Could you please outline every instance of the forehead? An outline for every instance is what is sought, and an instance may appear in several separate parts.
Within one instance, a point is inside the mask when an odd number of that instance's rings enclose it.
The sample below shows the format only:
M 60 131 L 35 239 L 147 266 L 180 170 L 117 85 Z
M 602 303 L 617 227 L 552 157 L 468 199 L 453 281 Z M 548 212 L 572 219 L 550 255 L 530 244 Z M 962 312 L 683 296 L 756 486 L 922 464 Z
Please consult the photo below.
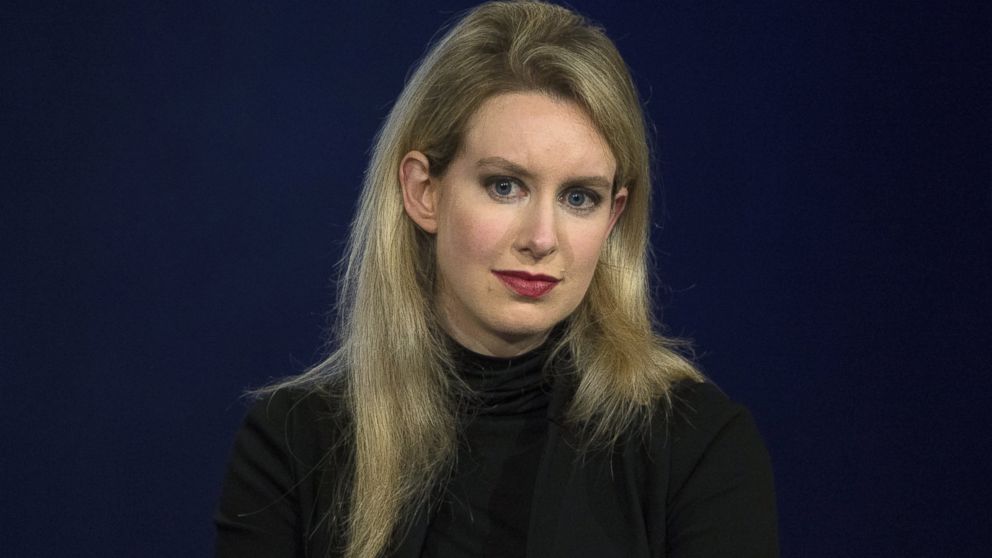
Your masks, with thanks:
M 573 101 L 558 99 L 536 92 L 502 94 L 487 99 L 468 121 L 462 145 L 462 154 L 471 161 L 489 157 L 502 157 L 535 172 L 565 172 L 578 175 L 613 177 L 616 169 L 616 162 L 608 143 L 582 107 Z

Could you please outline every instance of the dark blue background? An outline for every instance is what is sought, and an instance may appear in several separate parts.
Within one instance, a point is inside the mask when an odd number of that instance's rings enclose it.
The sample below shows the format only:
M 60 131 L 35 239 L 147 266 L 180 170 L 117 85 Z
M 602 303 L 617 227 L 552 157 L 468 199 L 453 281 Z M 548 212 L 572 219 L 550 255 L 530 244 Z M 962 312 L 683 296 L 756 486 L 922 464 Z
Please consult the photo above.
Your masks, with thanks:
M 333 293 L 332 279 L 373 136 L 411 67 L 439 26 L 467 3 L 379 1 L 363 6 L 323 3 L 181 3 L 5 2 L 0 10 L 0 168 L 3 259 L 0 292 L 1 555 L 8 556 L 206 556 L 212 543 L 211 515 L 233 435 L 244 412 L 241 390 L 298 371 L 318 357 Z M 986 2 L 664 2 L 611 6 L 609 2 L 577 1 L 573 5 L 605 25 L 633 69 L 657 132 L 659 177 L 665 193 L 655 237 L 664 316 L 673 333 L 695 338 L 706 373 L 754 412 L 773 456 L 777 476 L 784 556 L 980 556 L 992 546 L 988 525 L 992 335 L 992 184 L 990 177 L 990 13 Z

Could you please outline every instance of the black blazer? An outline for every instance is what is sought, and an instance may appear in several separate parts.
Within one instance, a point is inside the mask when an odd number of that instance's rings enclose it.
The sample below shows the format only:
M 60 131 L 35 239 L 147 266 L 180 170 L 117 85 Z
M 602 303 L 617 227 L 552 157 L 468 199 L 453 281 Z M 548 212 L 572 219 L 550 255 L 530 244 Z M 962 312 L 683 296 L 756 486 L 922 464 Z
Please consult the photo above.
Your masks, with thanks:
M 659 557 L 675 558 L 778 557 L 777 524 L 770 460 L 749 413 L 709 383 L 682 383 L 674 389 L 671 413 L 658 412 L 647 435 L 626 440 L 611 451 L 592 452 L 580 457 L 561 415 L 572 393 L 568 387 L 556 387 L 549 409 L 548 437 L 535 484 L 527 555 L 535 557 Z M 216 517 L 218 557 L 325 557 L 339 554 L 341 542 L 327 527 L 327 516 L 334 502 L 329 487 L 334 485 L 335 460 L 345 459 L 343 451 L 328 451 L 344 434 L 344 420 L 325 397 L 280 392 L 255 404 L 238 434 Z M 429 524 L 429 515 L 423 512 L 412 519 L 407 533 L 388 555 L 403 558 L 418 558 Z

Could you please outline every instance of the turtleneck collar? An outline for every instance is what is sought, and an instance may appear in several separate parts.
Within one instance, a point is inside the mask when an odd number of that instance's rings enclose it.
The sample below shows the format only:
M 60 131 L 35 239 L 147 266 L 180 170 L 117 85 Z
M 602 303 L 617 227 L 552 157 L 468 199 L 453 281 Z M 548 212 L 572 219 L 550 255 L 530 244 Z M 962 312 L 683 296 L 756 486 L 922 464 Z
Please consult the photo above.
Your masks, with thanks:
M 453 354 L 457 372 L 472 392 L 467 399 L 467 409 L 470 413 L 480 415 L 508 416 L 532 413 L 547 408 L 550 396 L 550 383 L 544 369 L 553 344 L 552 336 L 541 346 L 527 353 L 509 358 L 505 358 L 482 355 L 456 345 Z

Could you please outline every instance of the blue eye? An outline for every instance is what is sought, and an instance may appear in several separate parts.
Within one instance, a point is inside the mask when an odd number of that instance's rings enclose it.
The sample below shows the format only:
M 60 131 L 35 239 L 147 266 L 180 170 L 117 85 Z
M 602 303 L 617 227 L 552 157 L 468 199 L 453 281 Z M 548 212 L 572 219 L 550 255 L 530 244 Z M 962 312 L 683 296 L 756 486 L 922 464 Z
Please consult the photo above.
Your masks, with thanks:
M 499 201 L 508 201 L 522 196 L 521 187 L 519 183 L 514 179 L 507 177 L 493 177 L 485 181 L 485 186 L 491 197 Z
M 577 207 L 584 205 L 587 197 L 585 193 L 581 192 L 570 192 L 566 198 L 568 204 Z
M 582 211 L 590 211 L 598 205 L 600 200 L 598 195 L 592 192 L 582 189 L 573 189 L 564 193 L 561 199 L 569 208 Z
M 501 179 L 496 182 L 494 182 L 492 187 L 494 192 L 498 195 L 503 196 L 508 196 L 512 193 L 513 189 L 513 185 L 511 181 L 505 179 Z

